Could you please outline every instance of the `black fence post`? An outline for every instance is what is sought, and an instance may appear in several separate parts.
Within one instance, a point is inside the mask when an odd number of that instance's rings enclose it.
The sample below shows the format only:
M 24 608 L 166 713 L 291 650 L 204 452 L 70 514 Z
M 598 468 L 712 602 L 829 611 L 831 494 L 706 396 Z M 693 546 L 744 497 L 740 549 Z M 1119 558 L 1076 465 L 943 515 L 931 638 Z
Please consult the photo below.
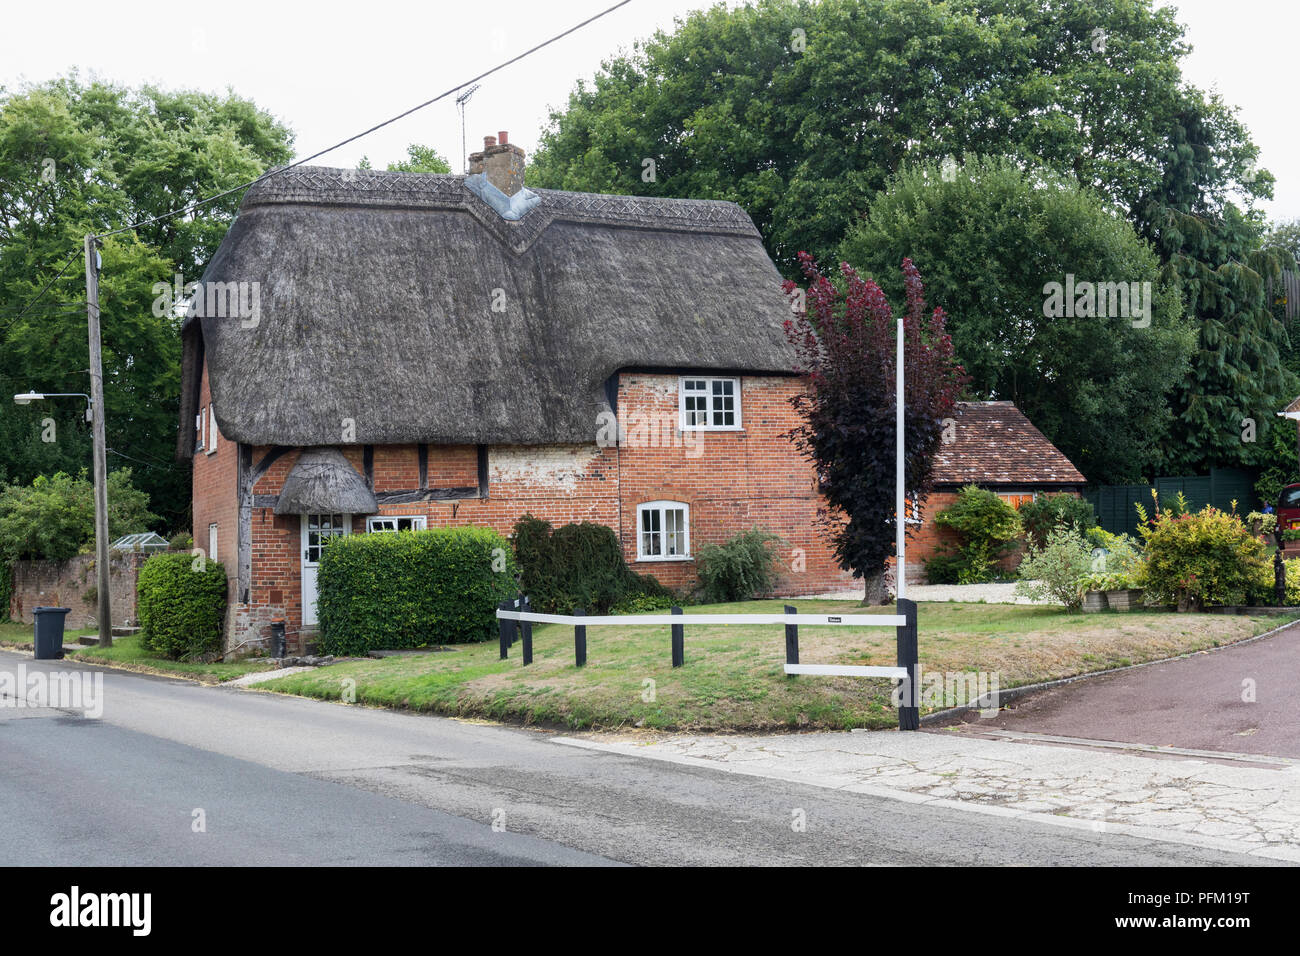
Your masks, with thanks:
M 903 598 L 897 601 L 897 614 L 905 617 L 905 624 L 897 628 L 897 666 L 906 668 L 907 676 L 903 682 L 899 710 L 899 731 L 919 731 L 919 702 L 920 696 L 917 621 L 917 605 L 913 600 Z
M 513 621 L 510 639 L 510 647 L 519 639 L 520 633 L 520 622 Z M 513 610 L 520 611 L 524 609 L 524 603 L 526 599 L 522 592 L 518 592 L 516 598 L 513 603 Z
M 521 621 L 523 652 L 523 665 L 527 665 L 531 664 L 533 659 L 532 642 L 532 626 L 531 622 L 525 621 Z M 521 611 L 527 613 L 531 612 L 531 604 L 528 598 L 524 597 L 521 604 Z
M 681 667 L 684 663 L 684 626 L 680 624 L 671 624 L 672 644 L 672 667 Z M 670 614 L 679 615 L 683 614 L 682 608 L 673 606 Z
M 581 667 L 585 665 L 587 657 L 586 625 L 575 624 L 574 631 L 576 667 Z M 585 610 L 581 608 L 575 608 L 572 613 L 576 617 L 585 616 Z
M 500 659 L 505 661 L 508 657 L 508 650 L 511 643 L 512 621 L 502 618 L 499 622 L 499 645 Z M 504 600 L 499 606 L 499 610 L 508 612 L 514 610 L 511 600 Z
M 797 624 L 785 624 L 786 664 L 799 664 L 798 628 Z M 788 615 L 793 615 L 797 613 L 797 609 L 793 606 L 786 605 L 783 612 Z

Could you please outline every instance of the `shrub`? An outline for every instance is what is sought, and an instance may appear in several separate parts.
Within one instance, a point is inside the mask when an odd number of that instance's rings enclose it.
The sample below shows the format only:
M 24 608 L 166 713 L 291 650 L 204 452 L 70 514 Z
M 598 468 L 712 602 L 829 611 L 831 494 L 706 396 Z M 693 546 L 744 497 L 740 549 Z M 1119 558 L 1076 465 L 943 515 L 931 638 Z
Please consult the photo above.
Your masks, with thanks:
M 961 570 L 965 565 L 965 560 L 960 553 L 947 546 L 942 546 L 923 562 L 928 584 L 954 584 L 958 583 Z
M 94 546 L 94 504 L 93 485 L 84 471 L 76 478 L 61 472 L 49 477 L 39 476 L 28 486 L 8 485 L 0 489 L 0 560 L 33 559 L 66 560 Z M 110 540 L 141 529 L 157 519 L 148 510 L 148 494 L 133 488 L 130 469 L 109 472 L 107 480 Z
M 317 578 L 321 653 L 359 655 L 374 650 L 484 641 L 497 635 L 496 607 L 515 593 L 517 568 L 508 540 L 490 529 L 475 526 L 335 537 L 323 551 Z
M 721 543 L 701 546 L 697 552 L 697 567 L 704 601 L 712 603 L 747 600 L 756 596 L 770 593 L 775 585 L 779 556 L 772 546 L 783 539 L 773 533 L 756 526 Z
M 960 490 L 956 502 L 934 516 L 936 524 L 954 529 L 961 535 L 962 542 L 958 549 L 959 563 L 957 570 L 958 583 L 966 584 L 987 582 L 993 578 L 993 570 L 999 558 L 1010 550 L 1021 529 L 1020 519 L 1016 511 L 995 493 L 970 484 Z
M 1258 577 L 1266 549 L 1264 543 L 1254 536 L 1238 516 L 1209 506 L 1194 514 L 1187 513 L 1186 499 L 1180 493 L 1173 508 L 1166 508 L 1150 518 L 1139 504 L 1140 532 L 1145 542 L 1144 559 L 1139 572 L 1139 583 L 1151 591 L 1158 600 L 1177 602 L 1180 609 L 1199 609 L 1206 604 L 1227 604 L 1240 602 Z
M 1041 547 L 1030 541 L 1026 547 L 1026 552 L 1019 568 L 1020 581 L 1016 584 L 1016 593 L 1037 600 L 1049 600 L 1071 609 L 1079 607 L 1092 564 L 1091 550 L 1081 534 L 1071 526 L 1059 526 L 1047 533 L 1046 542 Z
M 227 597 L 226 571 L 220 563 L 193 558 L 188 553 L 160 553 L 147 558 L 139 573 L 137 582 L 138 614 L 141 626 L 141 644 L 145 649 L 169 658 L 191 657 L 220 650 Z
M 611 607 L 610 613 L 618 615 L 662 611 L 683 603 L 670 594 L 666 595 L 635 594 L 623 597 Z
M 606 614 L 613 605 L 626 598 L 639 595 L 671 600 L 672 593 L 651 576 L 637 574 L 628 567 L 615 533 L 607 526 L 592 522 L 570 523 L 553 530 L 549 522 L 525 514 L 514 525 L 514 552 L 521 570 L 520 587 L 530 599 L 535 610 L 551 613 L 568 613 L 579 607 L 592 614 Z
M 191 535 L 183 532 L 172 537 L 169 541 L 169 549 L 176 551 L 190 551 L 193 547 L 193 541 Z
M 1092 558 L 1091 567 L 1093 580 L 1089 581 L 1089 590 L 1114 590 L 1136 588 L 1142 556 L 1136 541 L 1128 534 L 1113 534 L 1095 526 L 1088 530 L 1085 536 L 1087 543 L 1106 552 Z
M 1245 600 L 1250 605 L 1276 605 L 1274 571 L 1271 561 L 1266 561 L 1252 572 L 1251 582 L 1246 591 Z M 1300 606 L 1300 557 L 1284 561 L 1285 577 L 1285 592 L 1284 601 L 1286 606 Z
M 1042 548 L 1050 531 L 1064 525 L 1086 534 L 1091 529 L 1096 527 L 1096 516 L 1092 504 L 1084 499 L 1068 493 L 1053 493 L 1039 496 L 1020 505 L 1019 514 L 1027 540 Z

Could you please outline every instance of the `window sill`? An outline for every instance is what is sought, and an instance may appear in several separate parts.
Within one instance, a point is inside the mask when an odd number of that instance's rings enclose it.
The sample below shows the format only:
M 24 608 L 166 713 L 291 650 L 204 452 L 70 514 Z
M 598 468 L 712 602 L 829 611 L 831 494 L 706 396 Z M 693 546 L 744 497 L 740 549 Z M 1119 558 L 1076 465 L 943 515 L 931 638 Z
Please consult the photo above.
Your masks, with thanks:
M 682 426 L 678 429 L 683 432 L 744 432 L 743 426 Z
M 688 555 L 660 556 L 638 556 L 635 563 L 681 562 L 694 560 L 693 555 Z

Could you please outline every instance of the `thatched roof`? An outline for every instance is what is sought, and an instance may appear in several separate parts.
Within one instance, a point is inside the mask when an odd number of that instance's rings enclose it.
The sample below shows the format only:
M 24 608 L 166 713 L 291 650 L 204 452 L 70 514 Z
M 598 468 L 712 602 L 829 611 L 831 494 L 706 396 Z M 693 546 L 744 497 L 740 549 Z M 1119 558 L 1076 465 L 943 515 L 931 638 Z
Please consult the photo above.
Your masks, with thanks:
M 378 511 L 375 495 L 369 490 L 364 479 L 337 448 L 305 448 L 286 478 L 275 508 L 275 514 L 343 513 L 368 514 Z
M 624 368 L 789 373 L 795 361 L 781 328 L 789 313 L 778 275 L 749 216 L 734 203 L 616 196 L 536 190 L 541 200 L 517 222 L 506 221 L 456 176 L 300 167 L 277 175 L 248 190 L 237 218 L 208 267 L 203 282 L 260 282 L 258 322 L 208 315 L 186 319 L 180 449 L 188 452 L 202 358 L 206 355 L 217 421 L 224 435 L 243 443 L 297 446 L 405 442 L 532 444 L 593 441 L 609 377 Z
M 960 486 L 973 483 L 983 486 L 1083 486 L 1086 480 L 1069 459 L 1046 438 L 1012 402 L 1006 401 L 960 402 L 953 417 L 952 442 L 941 444 L 935 456 L 932 481 L 939 486 Z

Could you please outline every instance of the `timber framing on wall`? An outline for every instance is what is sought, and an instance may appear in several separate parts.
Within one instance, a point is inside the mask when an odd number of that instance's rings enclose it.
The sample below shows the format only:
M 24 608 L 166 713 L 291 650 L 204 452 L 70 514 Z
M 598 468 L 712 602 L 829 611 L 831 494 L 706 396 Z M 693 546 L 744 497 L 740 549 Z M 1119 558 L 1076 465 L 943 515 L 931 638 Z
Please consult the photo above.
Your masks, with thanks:
M 237 587 L 240 603 L 248 604 L 251 584 L 251 514 L 254 507 L 267 507 L 259 499 L 279 497 L 254 495 L 253 488 L 271 465 L 291 449 L 283 447 L 274 447 L 254 466 L 252 458 L 253 451 L 251 446 L 240 442 L 238 449 L 238 481 Z

